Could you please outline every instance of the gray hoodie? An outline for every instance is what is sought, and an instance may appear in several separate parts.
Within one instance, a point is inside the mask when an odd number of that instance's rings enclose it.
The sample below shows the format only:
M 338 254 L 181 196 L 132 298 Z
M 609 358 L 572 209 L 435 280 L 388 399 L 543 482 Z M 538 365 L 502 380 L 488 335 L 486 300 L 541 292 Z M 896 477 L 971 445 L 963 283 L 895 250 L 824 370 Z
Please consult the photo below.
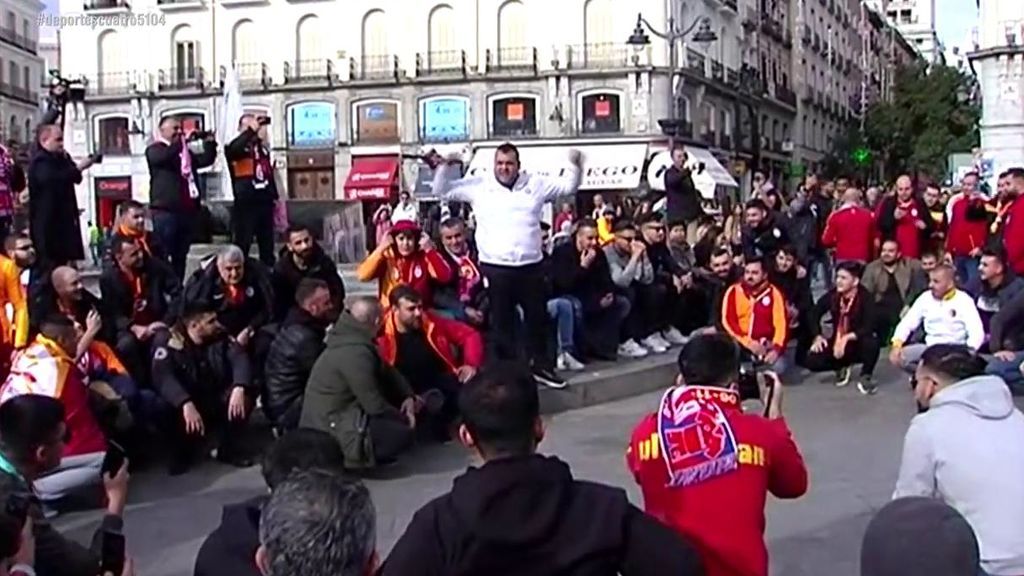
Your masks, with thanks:
M 1015 408 L 1010 391 L 1000 378 L 993 376 L 979 376 L 963 380 L 938 392 L 931 400 L 929 410 L 913 419 L 906 435 L 902 460 L 894 497 L 921 496 L 939 498 L 960 512 L 975 530 L 979 542 L 983 569 L 992 576 L 1018 576 L 1024 573 L 1024 414 Z

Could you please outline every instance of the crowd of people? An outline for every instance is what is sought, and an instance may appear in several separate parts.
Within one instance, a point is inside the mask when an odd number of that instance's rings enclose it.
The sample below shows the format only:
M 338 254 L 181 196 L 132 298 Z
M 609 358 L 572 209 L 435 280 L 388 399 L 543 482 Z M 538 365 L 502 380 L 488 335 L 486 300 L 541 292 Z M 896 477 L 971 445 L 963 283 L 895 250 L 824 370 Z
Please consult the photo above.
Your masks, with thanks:
M 994 461 L 1024 472 L 1024 450 L 998 443 L 979 451 L 969 436 L 939 451 L 931 437 L 953 425 L 980 434 L 1019 435 L 1024 421 L 1009 394 L 1024 385 L 1024 249 L 1024 169 L 1007 170 L 990 198 L 970 173 L 953 196 L 902 175 L 888 194 L 809 177 L 790 199 L 756 177 L 754 193 L 723 222 L 703 213 L 684 148 L 673 149 L 664 211 L 648 200 L 628 210 L 595 196 L 593 218 L 577 217 L 575 204 L 561 205 L 552 226 L 543 221 L 543 208 L 577 192 L 586 158 L 573 150 L 566 179 L 547 178 L 521 170 L 515 145 L 497 147 L 491 176 L 458 177 L 458 159 L 431 154 L 435 195 L 464 207 L 425 231 L 407 197 L 384 216 L 377 245 L 356 270 L 361 281 L 377 280 L 378 296 L 348 298 L 337 268 L 303 225 L 286 229 L 282 251 L 274 253 L 273 207 L 278 195 L 265 142 L 267 119 L 246 115 L 226 148 L 235 194 L 233 241 L 185 277 L 198 194 L 195 169 L 215 159 L 217 145 L 207 133 L 184 137 L 176 119 L 165 119 L 147 154 L 152 181 L 150 206 L 126 201 L 104 248 L 98 295 L 85 288 L 74 262 L 84 259 L 80 238 L 67 236 L 75 184 L 96 158 L 75 164 L 63 150 L 60 126 L 43 124 L 28 172 L 29 230 L 8 235 L 0 261 L 4 382 L 0 390 L 0 495 L 30 503 L 18 527 L 36 553 L 18 558 L 21 574 L 93 575 L 103 558 L 60 537 L 48 522 L 72 496 L 104 486 L 108 512 L 97 538 L 121 531 L 130 463 L 142 465 L 156 439 L 169 448 L 168 473 L 183 474 L 205 454 L 237 467 L 253 464 L 245 439 L 249 419 L 258 406 L 278 437 L 262 463 L 271 496 L 240 505 L 202 548 L 196 574 L 365 574 L 377 569 L 373 505 L 365 488 L 347 475 L 392 463 L 419 442 L 459 440 L 486 462 L 457 479 L 451 492 L 421 509 L 380 570 L 380 574 L 538 573 L 767 575 L 768 555 L 763 539 L 765 495 L 796 499 L 807 491 L 808 472 L 782 414 L 782 376 L 795 365 L 814 372 L 835 372 L 837 387 L 853 383 L 865 396 L 877 393 L 873 372 L 885 347 L 891 362 L 907 372 L 921 411 L 909 433 L 896 496 L 943 496 L 975 533 L 972 575 L 1020 576 L 1024 571 L 1024 537 L 1010 519 L 1024 507 L 1020 488 L 999 483 L 983 496 L 960 490 L 989 485 L 977 475 Z M 646 514 L 630 505 L 622 490 L 574 480 L 565 462 L 535 453 L 542 436 L 537 385 L 564 389 L 566 372 L 583 370 L 588 363 L 663 354 L 679 346 L 679 379 L 630 438 L 626 462 L 644 494 Z M 741 403 L 762 399 L 764 415 L 744 414 Z M 261 258 L 247 256 L 254 238 Z M 815 276 L 826 290 L 815 299 Z

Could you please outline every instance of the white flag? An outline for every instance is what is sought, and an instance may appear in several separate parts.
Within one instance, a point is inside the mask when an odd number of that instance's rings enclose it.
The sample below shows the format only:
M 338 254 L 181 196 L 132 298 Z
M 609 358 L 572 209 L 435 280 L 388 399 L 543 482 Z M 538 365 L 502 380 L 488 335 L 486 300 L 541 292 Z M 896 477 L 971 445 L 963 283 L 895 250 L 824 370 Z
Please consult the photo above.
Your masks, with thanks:
M 241 92 L 239 78 L 236 70 L 233 65 L 226 71 L 220 107 L 221 111 L 217 131 L 217 139 L 222 148 L 239 134 L 238 123 L 244 112 L 241 97 Z M 230 176 L 226 160 L 224 158 L 221 173 L 221 192 L 219 200 L 233 200 Z

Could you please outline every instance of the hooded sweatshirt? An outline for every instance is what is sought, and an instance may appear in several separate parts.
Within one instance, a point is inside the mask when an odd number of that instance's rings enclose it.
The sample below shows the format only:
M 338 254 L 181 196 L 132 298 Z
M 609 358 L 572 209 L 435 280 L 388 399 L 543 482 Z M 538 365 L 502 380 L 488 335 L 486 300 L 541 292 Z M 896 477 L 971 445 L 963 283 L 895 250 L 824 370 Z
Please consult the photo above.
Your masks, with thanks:
M 259 525 L 262 507 L 268 496 L 259 496 L 243 502 L 224 506 L 221 523 L 204 541 L 197 555 L 194 570 L 194 576 L 262 576 L 255 562 L 255 554 L 259 544 Z
M 417 512 L 380 571 L 381 576 L 464 576 L 479 575 L 496 576 L 528 574 L 532 576 L 637 576 L 686 576 L 703 574 L 698 556 L 692 546 L 629 503 L 624 490 L 573 479 L 569 467 L 557 458 L 533 455 L 493 460 L 456 478 L 451 491 L 427 504 Z
M 979 542 L 983 569 L 992 576 L 1019 576 L 1024 574 L 1024 481 L 1024 441 L 1024 414 L 1015 408 L 1009 389 L 999 377 L 979 376 L 966 379 L 939 391 L 931 400 L 929 410 L 913 419 L 906 435 L 901 466 L 894 497 L 921 496 L 939 498 L 960 512 L 975 530 Z

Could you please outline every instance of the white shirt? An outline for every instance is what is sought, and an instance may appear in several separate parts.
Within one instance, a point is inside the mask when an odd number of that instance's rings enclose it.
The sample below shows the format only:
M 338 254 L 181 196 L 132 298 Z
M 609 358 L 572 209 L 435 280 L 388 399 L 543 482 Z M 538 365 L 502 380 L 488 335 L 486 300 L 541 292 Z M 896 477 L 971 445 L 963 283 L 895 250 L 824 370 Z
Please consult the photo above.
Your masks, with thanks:
M 470 177 L 452 180 L 455 171 L 451 166 L 442 165 L 435 174 L 432 190 L 443 200 L 465 202 L 471 205 L 476 221 L 475 239 L 481 263 L 516 267 L 539 263 L 544 257 L 540 225 L 544 205 L 561 196 L 573 194 L 577 190 L 583 173 L 573 166 L 571 178 L 553 179 L 521 172 L 511 189 L 498 182 L 494 176 Z
M 925 333 L 925 344 L 929 346 L 936 344 L 955 344 L 966 345 L 974 350 L 978 350 L 984 342 L 985 334 L 983 325 L 973 299 L 966 292 L 955 290 L 948 295 L 937 300 L 929 290 L 918 297 L 897 326 L 894 333 L 893 342 L 905 343 L 915 329 L 923 325 Z
M 400 221 L 406 220 L 414 222 L 417 222 L 418 218 L 418 206 L 416 202 L 411 200 L 404 204 L 400 202 L 394 207 L 391 218 L 391 223 L 394 224 Z

